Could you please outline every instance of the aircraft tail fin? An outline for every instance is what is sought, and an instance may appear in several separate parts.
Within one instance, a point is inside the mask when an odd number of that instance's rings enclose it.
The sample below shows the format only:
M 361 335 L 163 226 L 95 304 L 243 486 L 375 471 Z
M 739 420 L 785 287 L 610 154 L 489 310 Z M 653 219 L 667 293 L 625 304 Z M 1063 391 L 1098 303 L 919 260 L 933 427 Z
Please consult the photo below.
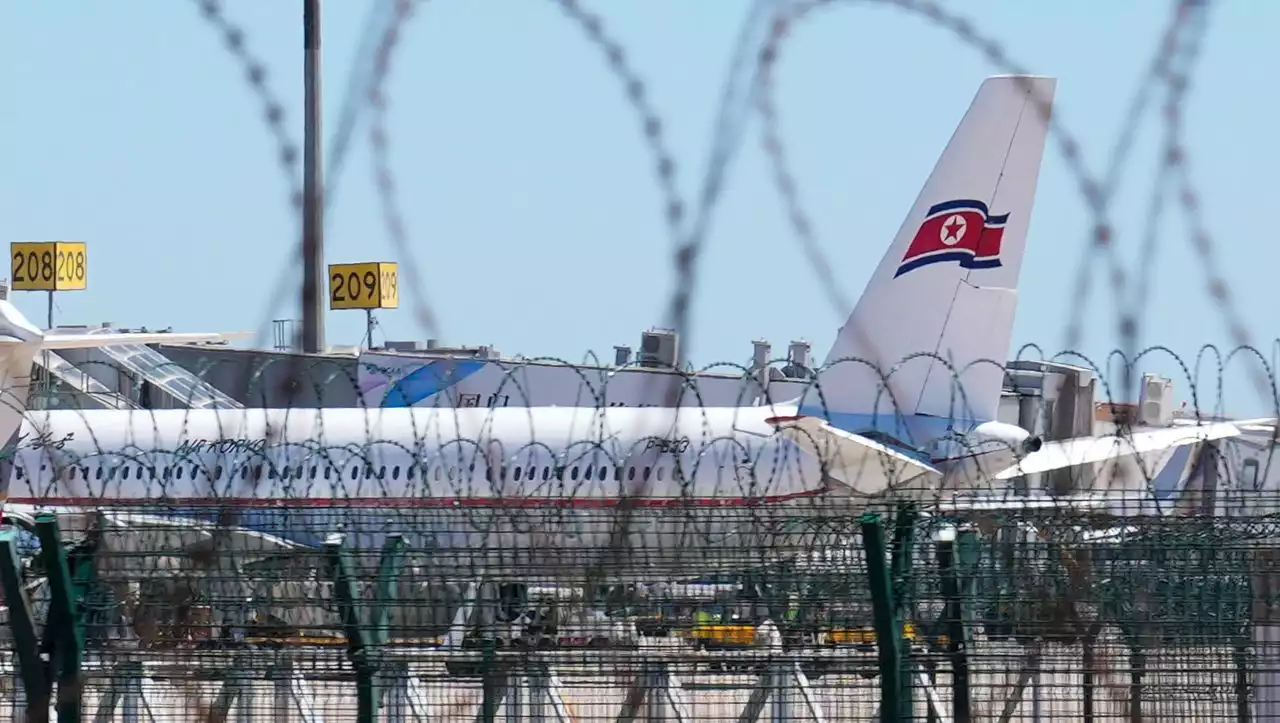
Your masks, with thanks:
M 836 426 L 855 432 L 871 428 L 893 434 L 897 417 L 934 417 L 959 423 L 995 420 L 1004 379 L 1003 367 L 1011 341 L 1018 282 L 1056 85 L 1055 78 L 1032 76 L 994 76 L 983 83 L 828 354 L 818 381 L 800 400 L 801 412 L 829 419 Z

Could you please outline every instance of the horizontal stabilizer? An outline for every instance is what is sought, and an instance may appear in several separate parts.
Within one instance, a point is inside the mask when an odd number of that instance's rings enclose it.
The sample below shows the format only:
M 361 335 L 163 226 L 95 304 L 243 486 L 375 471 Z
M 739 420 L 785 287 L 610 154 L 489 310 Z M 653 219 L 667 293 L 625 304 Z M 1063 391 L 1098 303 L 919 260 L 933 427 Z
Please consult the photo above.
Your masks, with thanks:
M 1039 451 L 1024 456 L 1019 463 L 996 474 L 994 478 L 1001 480 L 1087 464 L 1105 462 L 1118 458 L 1157 452 L 1185 445 L 1237 436 L 1242 432 L 1233 423 L 1214 423 L 1204 425 L 1155 429 L 1123 435 L 1110 435 L 1099 437 L 1085 437 L 1045 443 Z
M 1258 432 L 1269 433 L 1275 431 L 1276 427 L 1280 420 L 1274 417 L 1257 418 L 1238 420 L 1233 419 L 1228 422 L 1237 427 L 1242 432 Z M 1191 418 L 1174 419 L 1172 425 L 1185 427 L 1200 426 L 1210 422 L 1206 420 L 1199 420 Z
M 913 491 L 918 488 L 931 492 L 937 490 L 943 473 L 931 465 L 869 438 L 833 427 L 821 418 L 806 416 L 771 417 L 770 421 L 782 436 L 822 461 L 828 476 L 859 495 L 878 495 L 894 489 L 910 486 Z
M 117 333 L 85 333 L 63 334 L 50 332 L 44 334 L 40 348 L 51 350 L 90 348 L 128 344 L 176 344 L 216 342 L 239 338 L 252 337 L 252 332 L 168 333 L 164 332 L 148 333 L 121 332 Z

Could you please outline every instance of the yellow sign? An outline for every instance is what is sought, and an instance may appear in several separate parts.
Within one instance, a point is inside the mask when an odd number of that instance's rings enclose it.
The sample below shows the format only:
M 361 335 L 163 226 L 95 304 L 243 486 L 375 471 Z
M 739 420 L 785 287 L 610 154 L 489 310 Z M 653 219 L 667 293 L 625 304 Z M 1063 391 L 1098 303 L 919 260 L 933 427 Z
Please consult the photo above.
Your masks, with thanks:
M 398 273 L 396 264 L 387 262 L 367 262 L 350 264 L 333 264 L 329 266 L 329 301 L 331 310 L 352 309 L 392 309 L 398 307 Z
M 57 291 L 84 290 L 87 286 L 87 261 L 86 244 L 82 242 L 60 242 L 11 242 L 11 266 L 10 289 L 21 291 Z

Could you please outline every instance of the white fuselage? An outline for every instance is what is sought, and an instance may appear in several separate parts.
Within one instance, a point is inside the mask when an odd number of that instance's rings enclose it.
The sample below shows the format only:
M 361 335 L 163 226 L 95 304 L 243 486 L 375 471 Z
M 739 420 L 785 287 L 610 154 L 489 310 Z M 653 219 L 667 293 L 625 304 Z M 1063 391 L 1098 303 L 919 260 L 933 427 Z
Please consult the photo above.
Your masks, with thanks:
M 692 409 L 406 409 L 75 411 L 29 412 L 11 464 L 4 471 L 8 504 L 65 509 L 121 509 L 177 518 L 217 520 L 311 546 L 340 531 L 358 547 L 374 546 L 396 532 L 433 564 L 494 574 L 563 575 L 591 570 L 631 578 L 699 572 L 758 558 L 760 549 L 811 545 L 811 532 L 793 529 L 827 487 L 818 460 L 777 435 L 765 419 L 780 414 L 777 407 Z

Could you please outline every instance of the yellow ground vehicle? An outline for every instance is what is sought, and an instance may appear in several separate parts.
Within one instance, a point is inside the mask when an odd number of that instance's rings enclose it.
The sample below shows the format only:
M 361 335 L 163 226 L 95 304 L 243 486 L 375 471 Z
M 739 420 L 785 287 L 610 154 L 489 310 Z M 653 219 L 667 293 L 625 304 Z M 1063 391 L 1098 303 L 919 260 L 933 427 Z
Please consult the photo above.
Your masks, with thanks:
M 875 644 L 876 638 L 874 629 L 870 627 L 849 627 L 839 626 L 818 632 L 818 644 L 835 646 L 852 645 L 861 645 L 870 646 Z M 903 624 L 904 638 L 915 644 L 919 638 L 914 622 L 908 621 Z
M 712 623 L 708 624 L 695 624 L 688 634 L 689 639 L 702 647 L 709 648 L 744 647 L 752 645 L 755 641 L 756 629 L 755 624 L 727 624 Z
M 731 604 L 718 604 L 702 606 L 695 611 L 693 623 L 686 637 L 697 647 L 707 649 L 728 649 L 748 647 L 755 643 L 756 635 L 756 625 L 764 617 L 749 600 Z

